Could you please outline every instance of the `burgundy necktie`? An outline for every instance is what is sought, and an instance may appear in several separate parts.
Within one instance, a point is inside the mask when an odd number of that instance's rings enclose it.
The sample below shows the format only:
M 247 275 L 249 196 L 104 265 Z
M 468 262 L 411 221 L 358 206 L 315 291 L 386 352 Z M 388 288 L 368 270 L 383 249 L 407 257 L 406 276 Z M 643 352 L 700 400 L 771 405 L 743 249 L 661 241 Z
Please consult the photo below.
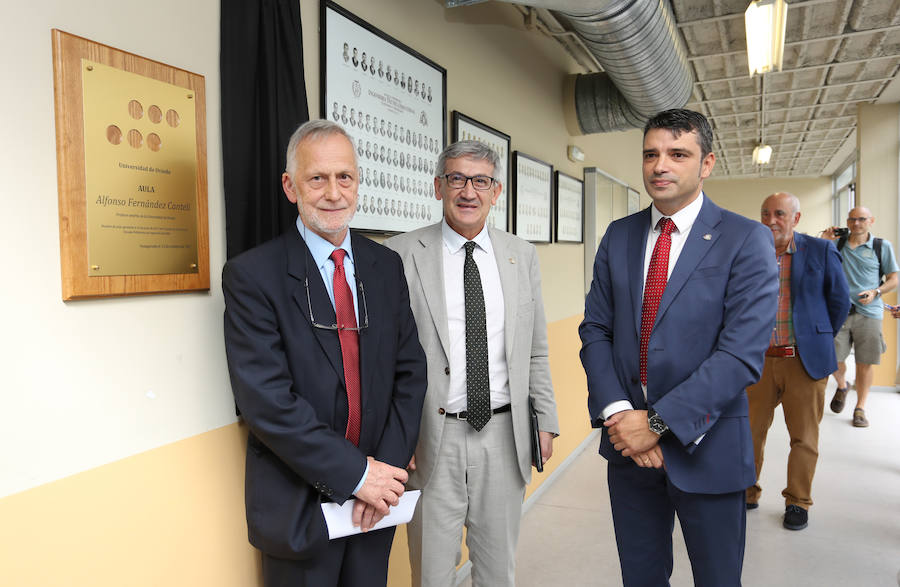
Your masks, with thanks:
M 342 355 L 348 403 L 348 419 L 345 437 L 357 446 L 359 442 L 361 423 L 359 359 L 359 338 L 357 330 L 348 330 L 357 328 L 357 323 L 352 294 L 346 279 L 343 263 L 346 252 L 342 249 L 335 249 L 331 255 L 335 268 L 333 279 L 333 288 L 338 331 Z
M 658 225 L 660 232 L 654 247 L 650 261 L 645 285 L 641 318 L 640 349 L 640 375 L 641 383 L 646 386 L 647 382 L 647 355 L 650 336 L 652 331 L 660 301 L 667 282 L 669 259 L 669 254 L 671 246 L 671 234 L 676 228 L 671 219 L 663 217 L 659 220 Z

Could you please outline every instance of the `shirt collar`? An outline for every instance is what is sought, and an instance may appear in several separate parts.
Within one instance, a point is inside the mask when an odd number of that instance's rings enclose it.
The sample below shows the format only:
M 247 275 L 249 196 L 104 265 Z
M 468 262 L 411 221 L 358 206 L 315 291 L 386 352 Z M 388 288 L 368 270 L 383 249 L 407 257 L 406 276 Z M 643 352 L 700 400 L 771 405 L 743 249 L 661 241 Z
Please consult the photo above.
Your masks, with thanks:
M 454 230 L 448 224 L 444 218 L 441 223 L 442 239 L 445 246 L 451 254 L 457 253 L 461 249 L 468 240 Z M 478 247 L 489 253 L 492 252 L 491 242 L 488 231 L 487 224 L 485 224 L 481 231 L 471 240 L 476 243 Z
M 680 234 L 684 234 L 688 232 L 697 218 L 702 207 L 704 196 L 702 190 L 698 197 L 689 204 L 669 217 L 675 225 L 676 229 Z M 665 216 L 658 210 L 654 203 L 651 207 L 651 230 L 658 231 L 657 227 L 659 220 Z
M 337 248 L 345 250 L 352 263 L 354 262 L 349 229 L 347 231 L 345 237 L 339 247 L 337 247 L 314 232 L 308 229 L 303 223 L 298 214 L 296 225 L 299 233 L 305 242 L 315 262 L 317 267 L 322 268 L 329 259 L 332 253 Z

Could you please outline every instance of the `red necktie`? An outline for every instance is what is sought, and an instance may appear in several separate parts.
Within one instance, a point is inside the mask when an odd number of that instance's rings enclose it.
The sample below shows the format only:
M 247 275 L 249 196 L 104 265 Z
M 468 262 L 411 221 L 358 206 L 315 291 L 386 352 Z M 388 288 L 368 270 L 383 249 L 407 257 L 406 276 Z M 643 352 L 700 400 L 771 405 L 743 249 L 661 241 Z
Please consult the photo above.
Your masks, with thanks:
M 346 279 L 343 263 L 346 252 L 342 249 L 335 249 L 331 255 L 335 268 L 333 279 L 333 289 L 338 330 L 342 356 L 348 402 L 348 419 L 345 437 L 357 446 L 359 442 L 361 423 L 359 359 L 359 336 L 357 330 L 348 330 L 357 328 L 357 323 L 352 294 Z
M 671 246 L 671 234 L 676 228 L 671 219 L 665 217 L 660 219 L 657 226 L 660 230 L 660 234 L 655 244 L 650 261 L 645 284 L 641 319 L 640 352 L 640 378 L 643 385 L 647 385 L 647 355 L 650 335 L 652 331 L 660 301 L 667 282 L 669 259 L 669 254 Z

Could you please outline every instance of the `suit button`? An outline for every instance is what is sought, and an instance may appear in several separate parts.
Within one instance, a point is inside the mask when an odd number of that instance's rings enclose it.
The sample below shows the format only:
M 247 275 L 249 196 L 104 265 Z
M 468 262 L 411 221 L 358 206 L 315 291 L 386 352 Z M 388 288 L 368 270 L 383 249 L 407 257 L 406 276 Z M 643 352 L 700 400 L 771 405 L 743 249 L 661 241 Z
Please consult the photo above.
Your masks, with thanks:
M 446 368 L 445 366 L 445 375 L 449 375 L 450 373 L 450 369 L 448 365 Z
M 438 411 L 439 415 L 443 415 L 445 414 L 445 410 L 443 408 L 439 408 Z

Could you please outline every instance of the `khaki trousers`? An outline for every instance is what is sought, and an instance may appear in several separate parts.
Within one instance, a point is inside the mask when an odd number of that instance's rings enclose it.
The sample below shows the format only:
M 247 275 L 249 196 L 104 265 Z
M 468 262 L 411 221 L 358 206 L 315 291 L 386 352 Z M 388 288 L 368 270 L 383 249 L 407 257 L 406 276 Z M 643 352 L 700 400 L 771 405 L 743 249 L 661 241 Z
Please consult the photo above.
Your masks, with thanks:
M 777 405 L 782 403 L 785 421 L 790 438 L 790 450 L 788 459 L 787 486 L 782 492 L 786 505 L 796 505 L 808 510 L 813 503 L 811 496 L 811 487 L 818 457 L 818 444 L 819 426 L 824 412 L 826 377 L 818 380 L 813 379 L 806 373 L 799 356 L 786 358 L 766 357 L 762 376 L 759 382 L 747 388 L 751 431 L 753 438 L 757 483 L 748 489 L 746 497 L 748 503 L 757 503 L 762 490 L 758 480 L 762 467 L 767 433 L 771 425 Z

